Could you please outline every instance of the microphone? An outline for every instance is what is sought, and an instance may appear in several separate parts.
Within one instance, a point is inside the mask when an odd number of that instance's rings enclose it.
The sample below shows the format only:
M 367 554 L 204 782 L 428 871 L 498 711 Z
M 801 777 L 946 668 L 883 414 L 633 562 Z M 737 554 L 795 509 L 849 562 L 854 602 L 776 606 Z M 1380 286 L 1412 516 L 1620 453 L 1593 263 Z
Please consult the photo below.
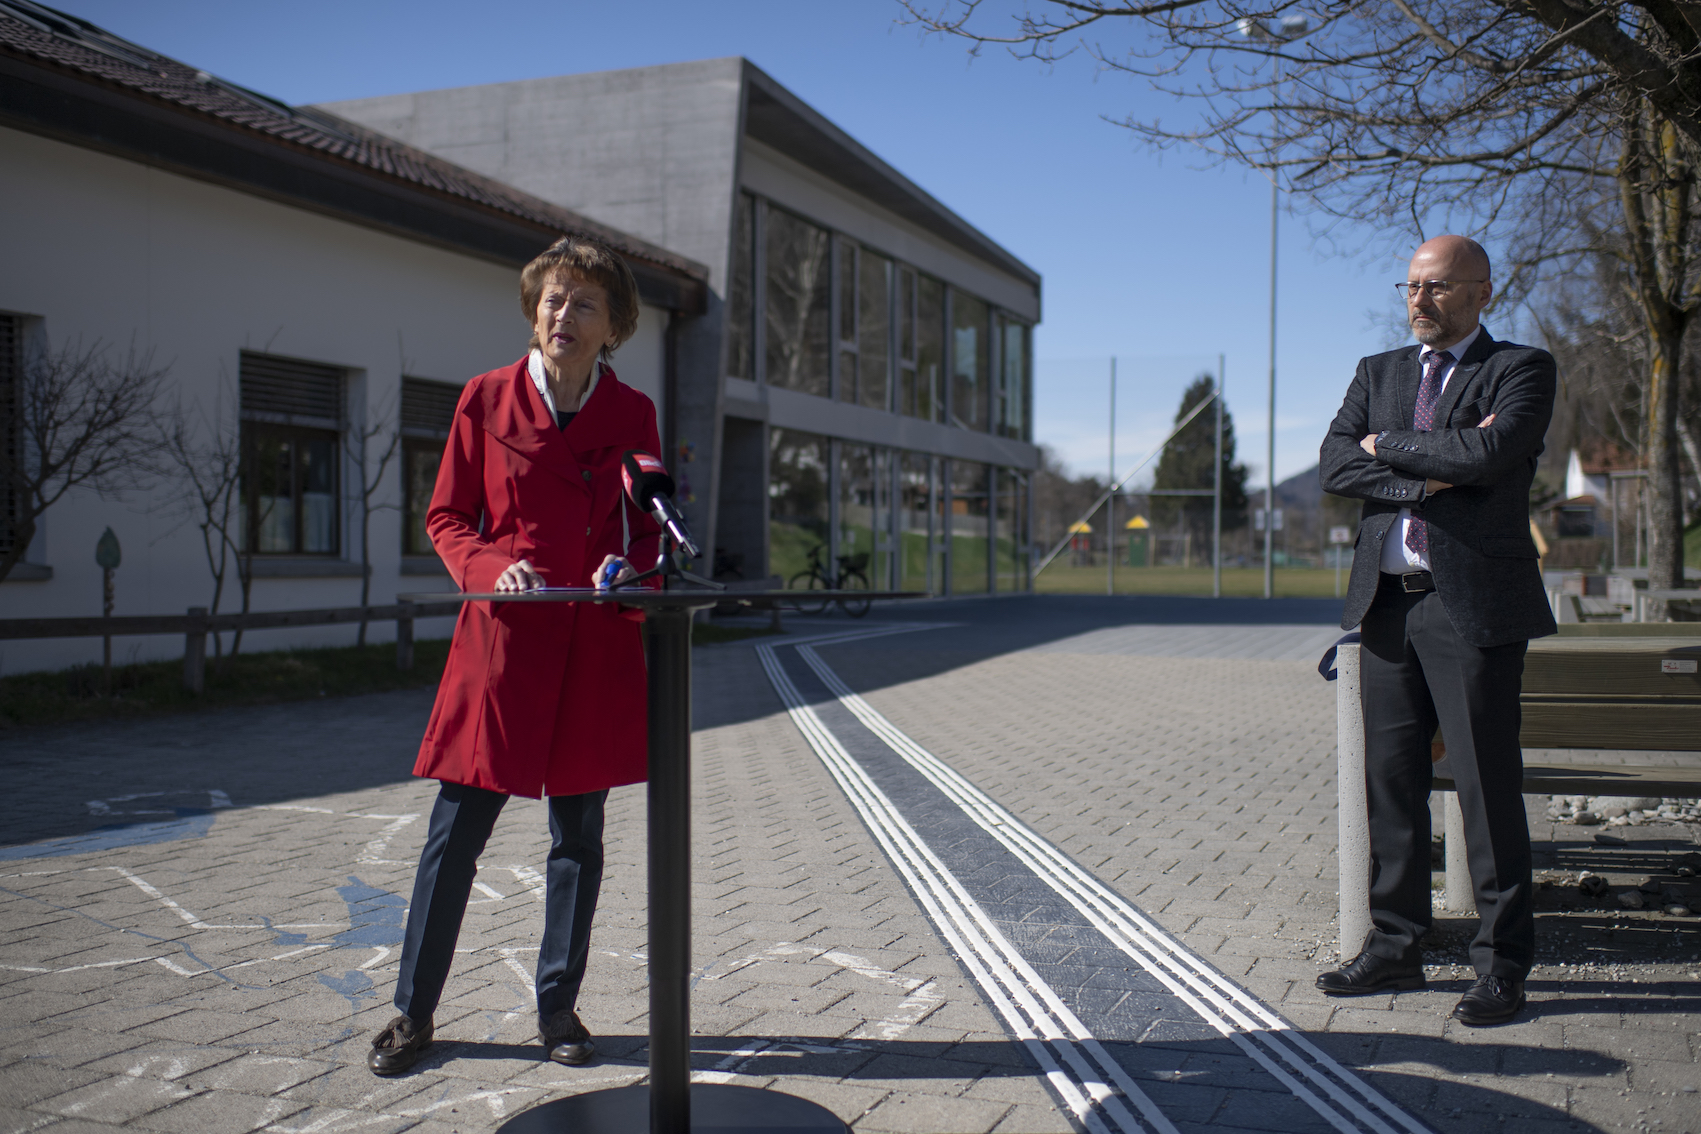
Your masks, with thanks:
M 698 558 L 703 554 L 690 535 L 683 518 L 672 500 L 676 485 L 662 463 L 652 455 L 639 450 L 627 450 L 622 457 L 622 480 L 627 495 L 637 506 L 650 514 L 673 538 L 677 546 L 691 558 Z

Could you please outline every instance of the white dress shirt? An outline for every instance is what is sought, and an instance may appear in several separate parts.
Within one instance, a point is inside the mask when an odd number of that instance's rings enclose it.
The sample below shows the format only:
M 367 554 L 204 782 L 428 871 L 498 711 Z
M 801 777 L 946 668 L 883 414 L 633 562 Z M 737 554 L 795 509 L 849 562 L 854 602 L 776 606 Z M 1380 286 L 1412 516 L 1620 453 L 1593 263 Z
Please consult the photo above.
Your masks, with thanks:
M 528 356 L 528 373 L 551 416 L 552 420 L 559 420 L 559 413 L 547 377 L 543 356 L 540 349 L 533 347 Z M 573 406 L 568 412 L 577 412 L 589 399 L 599 381 L 605 366 L 599 356 L 593 367 L 591 378 L 577 405 Z
M 1380 569 L 1383 573 L 1401 574 L 1431 570 L 1428 556 L 1411 550 L 1406 543 L 1407 530 L 1412 518 L 1411 509 L 1403 507 L 1383 542 Z M 1442 369 L 1439 398 L 1463 356 L 1481 333 L 1480 323 L 1468 336 L 1448 346 L 1424 349 L 1419 356 L 1420 366 L 1427 367 L 1430 355 L 1439 351 L 1449 351 L 1453 360 Z

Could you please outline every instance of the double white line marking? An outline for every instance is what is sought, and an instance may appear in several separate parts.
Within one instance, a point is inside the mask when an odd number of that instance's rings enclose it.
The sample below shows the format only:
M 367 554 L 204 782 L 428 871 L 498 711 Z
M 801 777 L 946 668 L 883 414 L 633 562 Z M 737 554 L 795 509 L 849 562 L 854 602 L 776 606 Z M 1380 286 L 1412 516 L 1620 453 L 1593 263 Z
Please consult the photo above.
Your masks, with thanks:
M 797 653 L 848 711 L 1084 917 L 1099 933 L 1342 1134 L 1429 1134 L 1426 1128 L 1310 1042 L 1303 1034 L 1195 956 L 1074 861 L 897 728 L 846 685 L 809 645 L 797 644 Z M 769 644 L 757 651 L 791 718 L 831 772 L 1011 1030 L 1034 1055 L 1058 1094 L 1090 1131 L 1175 1131 L 1172 1125 L 1013 946 L 804 701 Z M 893 627 L 822 640 L 836 642 L 909 629 Z

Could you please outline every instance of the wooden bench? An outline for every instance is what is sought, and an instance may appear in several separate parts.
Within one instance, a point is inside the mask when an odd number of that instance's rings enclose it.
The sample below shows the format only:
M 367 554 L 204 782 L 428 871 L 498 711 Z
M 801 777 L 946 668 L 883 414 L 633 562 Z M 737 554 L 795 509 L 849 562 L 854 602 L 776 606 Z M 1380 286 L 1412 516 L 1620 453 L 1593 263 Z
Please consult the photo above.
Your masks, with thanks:
M 1701 623 L 1589 623 L 1561 625 L 1560 634 L 1531 642 L 1523 678 L 1521 744 L 1527 749 L 1560 749 L 1701 752 Z M 1344 959 L 1355 955 L 1370 927 L 1368 908 L 1369 864 L 1368 822 L 1364 788 L 1363 724 L 1359 700 L 1359 647 L 1343 644 L 1338 652 L 1338 762 L 1341 949 Z M 1526 763 L 1523 790 L 1529 794 L 1701 798 L 1701 759 L 1680 766 Z M 1474 911 L 1460 812 L 1444 760 L 1431 786 L 1442 793 L 1446 871 L 1445 909 Z M 1361 872 L 1346 868 L 1354 861 L 1364 864 Z

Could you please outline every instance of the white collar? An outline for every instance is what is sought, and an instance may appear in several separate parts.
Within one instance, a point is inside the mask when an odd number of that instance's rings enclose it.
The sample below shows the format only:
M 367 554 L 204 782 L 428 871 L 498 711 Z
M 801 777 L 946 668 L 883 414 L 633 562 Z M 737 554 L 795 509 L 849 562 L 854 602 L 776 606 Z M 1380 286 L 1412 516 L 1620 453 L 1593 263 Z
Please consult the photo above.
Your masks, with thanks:
M 1461 361 L 1464 355 L 1482 332 L 1483 326 L 1479 323 L 1467 336 L 1448 346 L 1436 348 L 1424 346 L 1420 352 L 1420 360 L 1426 359 L 1430 355 L 1443 352 L 1450 354 L 1455 364 Z
M 559 413 L 548 382 L 541 350 L 533 347 L 528 356 L 528 372 L 545 405 L 553 417 Z M 579 402 L 570 412 L 575 412 L 588 402 L 607 367 L 599 356 L 594 366 L 590 381 Z

